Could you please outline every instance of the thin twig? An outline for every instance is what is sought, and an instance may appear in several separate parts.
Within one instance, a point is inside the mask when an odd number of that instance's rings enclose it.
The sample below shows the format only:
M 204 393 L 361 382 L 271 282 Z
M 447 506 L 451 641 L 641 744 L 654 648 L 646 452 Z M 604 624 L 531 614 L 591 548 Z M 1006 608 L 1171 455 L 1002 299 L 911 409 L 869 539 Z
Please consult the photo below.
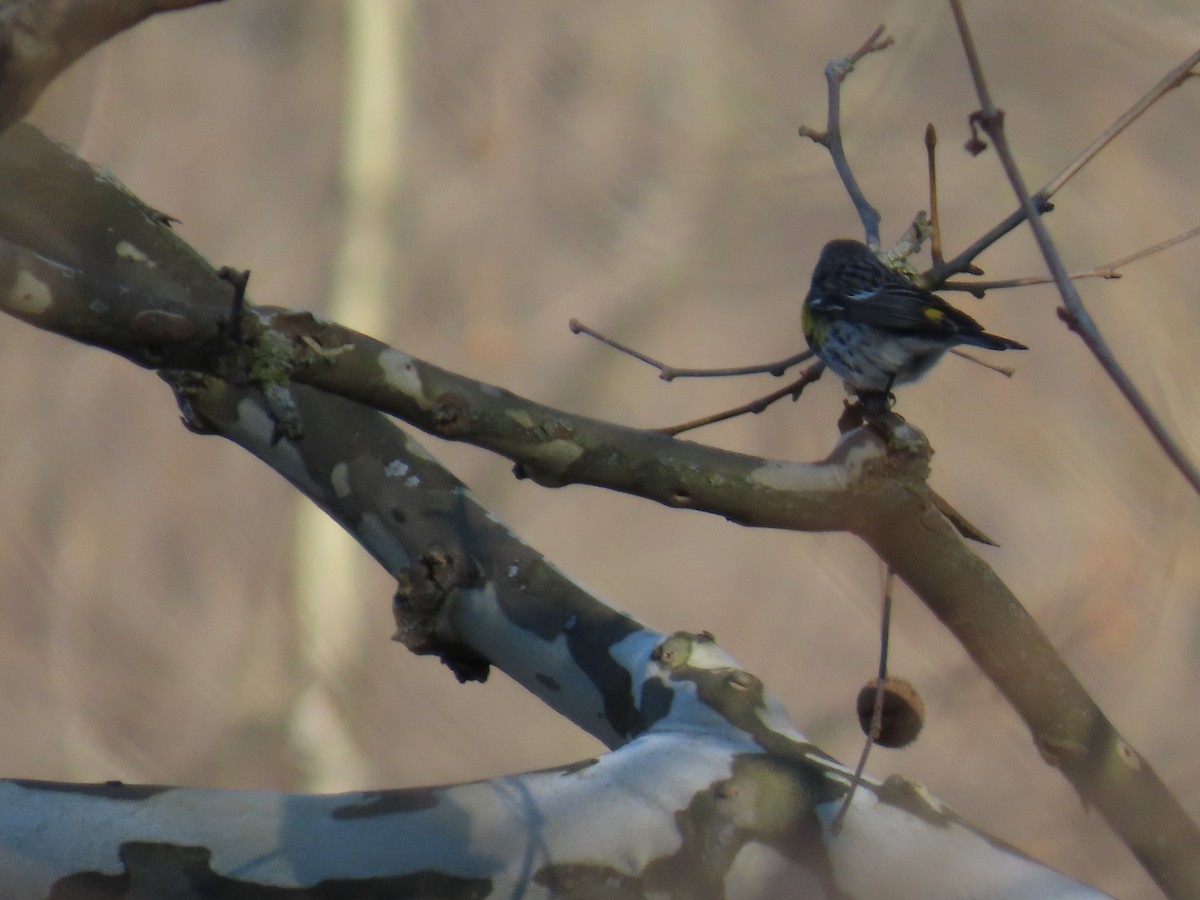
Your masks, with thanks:
M 1196 226 L 1187 231 L 1137 251 L 1125 257 L 1113 261 L 1098 269 L 1108 268 L 1114 270 L 1119 270 L 1132 263 L 1155 254 L 1200 235 L 1200 226 Z
M 955 291 L 968 293 L 979 299 L 983 298 L 987 291 L 1054 283 L 1052 276 L 1024 276 L 1007 279 L 988 280 L 975 282 L 957 281 L 947 281 L 940 286 L 939 291 Z M 1071 273 L 1067 276 L 1073 280 L 1091 278 L 1120 279 L 1123 274 L 1110 268 L 1101 267 L 1091 270 Z
M 967 248 L 952 259 L 932 267 L 921 275 L 917 282 L 921 286 L 931 290 L 938 289 L 950 275 L 961 272 L 978 275 L 984 272 L 972 262 L 979 254 L 1025 222 L 1026 218 L 1024 209 L 1018 209 L 996 225 Z M 1034 198 L 1039 213 L 1044 214 L 1054 210 L 1053 203 L 1038 194 Z
M 238 270 L 231 267 L 223 266 L 218 271 L 218 276 L 229 283 L 233 289 L 233 296 L 231 302 L 227 332 L 227 337 L 231 347 L 239 348 L 242 340 L 242 321 L 245 309 L 245 299 L 248 280 L 251 274 L 250 270 Z
M 588 336 L 620 352 L 630 356 L 656 369 L 661 380 L 668 382 L 678 378 L 724 377 L 754 374 L 769 374 L 779 377 L 792 367 L 806 361 L 815 355 L 811 350 L 806 350 L 775 362 L 738 367 L 720 368 L 682 368 L 669 365 L 608 337 L 576 319 L 570 319 L 569 326 L 573 333 Z
M 1068 274 L 1072 280 L 1091 278 L 1118 279 L 1123 277 L 1121 270 L 1130 264 L 1156 254 L 1185 241 L 1200 235 L 1200 226 L 1196 226 L 1191 229 L 1167 239 L 1146 247 L 1126 256 L 1087 270 Z M 960 291 L 970 293 L 978 298 L 982 298 L 987 290 L 1003 289 L 1053 283 L 1054 279 L 1049 276 L 1027 276 L 1008 279 L 969 282 L 947 281 L 941 285 L 940 290 L 947 291 Z
M 950 348 L 949 352 L 954 355 L 1011 379 L 1015 373 L 1015 369 L 1013 367 L 997 365 L 978 358 L 958 348 Z
M 840 832 L 854 794 L 861 783 L 867 760 L 874 742 L 869 735 L 865 741 L 854 771 L 850 778 L 849 786 L 837 813 L 830 826 L 832 833 L 836 835 Z M 881 680 L 877 686 L 876 697 L 877 708 L 882 708 L 882 694 L 884 686 Z
M 1056 193 L 1105 147 L 1163 96 L 1181 85 L 1196 73 L 1192 71 L 1200 62 L 1200 50 L 1196 50 L 1180 64 L 1170 71 L 1143 96 L 1115 121 L 1061 171 L 1047 182 L 1039 192 L 1048 198 Z
M 890 628 L 893 600 L 893 591 L 895 576 L 894 571 L 890 565 L 885 565 L 886 572 L 884 582 L 881 608 L 880 643 L 880 649 L 878 673 L 878 680 L 882 683 L 888 678 L 889 645 L 890 641 Z M 872 731 L 873 738 L 877 738 L 880 732 L 881 723 L 877 724 L 873 720 Z M 876 703 L 876 714 L 882 711 L 882 692 L 881 690 Z
M 944 262 L 942 251 L 937 186 L 936 165 L 936 155 L 937 135 L 933 123 L 928 123 L 925 133 L 925 145 L 927 153 L 927 162 L 929 186 L 930 208 L 929 214 L 930 228 L 930 249 L 933 265 L 938 266 Z
M 807 385 L 817 380 L 825 369 L 824 363 L 818 362 L 805 370 L 797 380 L 758 399 L 734 408 L 712 414 L 680 424 L 649 430 L 669 436 L 673 436 L 708 425 L 734 418 L 742 415 L 760 413 L 779 400 L 788 396 L 797 399 Z
M 1200 50 L 1196 51 L 1171 70 L 1156 84 L 1061 170 L 1031 196 L 1039 212 L 1048 212 L 1053 208 L 1050 199 L 1056 193 L 1106 146 L 1162 97 L 1197 74 L 1193 71 L 1200 62 Z M 923 286 L 937 286 L 954 273 L 967 271 L 967 266 L 984 250 L 1026 220 L 1027 212 L 1022 206 L 951 260 L 933 266 L 922 278 Z
M 870 751 L 882 732 L 882 716 L 885 699 L 890 637 L 890 624 L 892 608 L 892 592 L 895 574 L 890 565 L 886 569 L 882 594 L 879 663 L 871 721 L 866 741 L 851 779 L 849 788 L 831 825 L 834 835 L 840 831 L 854 795 L 861 782 Z
M 1003 113 L 993 104 L 960 0 L 949 0 L 981 106 L 971 117 L 989 137 L 1020 202 L 1048 267 L 1054 275 L 1065 305 L 1059 315 L 1077 332 L 1156 439 L 1166 455 L 1196 491 L 1200 494 L 1200 474 L 1166 431 L 1124 371 L 1120 368 L 1083 304 L 1044 225 L 1007 142 L 1003 124 Z M 1149 821 L 1130 805 L 1123 791 L 1109 789 L 1104 778 L 1098 778 L 1095 768 L 1068 754 L 1055 758 L 1058 765 L 1082 793 L 1086 802 L 1093 803 L 1168 897 L 1195 896 L 1195 825 L 1180 809 L 1173 820 Z M 1160 816 L 1173 810 L 1158 810 Z
M 1007 142 L 1003 124 L 1003 112 L 995 107 L 990 96 L 959 0 L 950 0 L 956 18 L 981 106 L 973 118 L 986 133 L 993 143 L 1015 192 L 1020 199 L 1039 247 L 1061 293 L 1065 306 L 1059 316 L 1079 335 L 1143 422 L 1168 458 L 1200 496 L 1200 472 L 1154 413 L 1145 399 L 1120 365 L 1084 305 L 1041 219 Z
M 870 36 L 858 50 L 851 54 L 831 60 L 824 70 L 828 88 L 827 122 L 824 132 L 800 125 L 799 134 L 810 139 L 826 148 L 863 224 L 868 244 L 875 249 L 880 246 L 879 230 L 880 214 L 867 200 L 852 171 L 845 154 L 841 136 L 840 115 L 840 94 L 841 84 L 861 59 L 868 54 L 882 51 L 894 43 L 893 37 L 883 37 L 885 26 L 881 25 Z

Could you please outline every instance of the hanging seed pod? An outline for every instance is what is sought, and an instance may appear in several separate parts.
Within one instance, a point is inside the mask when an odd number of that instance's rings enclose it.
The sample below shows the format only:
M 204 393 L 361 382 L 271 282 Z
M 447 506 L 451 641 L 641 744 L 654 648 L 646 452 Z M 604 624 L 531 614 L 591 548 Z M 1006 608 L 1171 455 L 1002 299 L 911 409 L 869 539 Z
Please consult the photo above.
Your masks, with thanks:
M 888 748 L 904 748 L 915 740 L 923 727 L 925 716 L 924 704 L 916 688 L 904 679 L 889 677 L 884 680 L 882 712 L 879 736 L 875 737 L 875 743 Z M 860 691 L 857 698 L 856 709 L 860 724 L 864 734 L 870 735 L 877 692 L 878 679 L 870 679 Z

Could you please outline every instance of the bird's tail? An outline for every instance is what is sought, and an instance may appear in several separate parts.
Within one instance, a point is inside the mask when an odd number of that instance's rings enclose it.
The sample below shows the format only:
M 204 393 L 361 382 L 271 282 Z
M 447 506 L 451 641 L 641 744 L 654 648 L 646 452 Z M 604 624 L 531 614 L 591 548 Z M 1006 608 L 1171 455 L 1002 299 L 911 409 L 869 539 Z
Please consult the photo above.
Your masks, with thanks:
M 1025 345 L 1013 340 L 984 332 L 972 333 L 968 332 L 964 333 L 960 332 L 956 337 L 963 343 L 990 350 L 1025 350 L 1029 348 Z

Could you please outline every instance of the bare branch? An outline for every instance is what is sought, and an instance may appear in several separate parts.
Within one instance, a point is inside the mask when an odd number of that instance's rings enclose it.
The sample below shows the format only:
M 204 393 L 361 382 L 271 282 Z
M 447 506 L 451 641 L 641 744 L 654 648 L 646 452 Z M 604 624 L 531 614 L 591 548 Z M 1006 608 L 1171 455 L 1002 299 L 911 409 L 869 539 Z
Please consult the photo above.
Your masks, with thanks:
M 979 358 L 956 347 L 950 348 L 949 353 L 972 363 L 983 367 L 1011 379 L 1015 373 L 1015 368 L 1008 366 L 1004 366 L 991 363 Z
M 1200 62 L 1200 50 L 1198 50 L 1169 72 L 1143 96 L 1115 121 L 1062 170 L 1045 184 L 1039 193 L 1048 198 L 1056 193 L 1105 147 L 1163 96 L 1178 87 L 1195 74 L 1194 70 Z
M 1121 270 L 1130 264 L 1151 256 L 1200 235 L 1200 226 L 1196 226 L 1191 229 L 1120 258 L 1090 269 L 1068 274 L 1072 280 L 1091 278 L 1116 279 L 1123 277 Z M 1052 276 L 1026 276 L 1015 278 L 969 282 L 949 281 L 942 284 L 940 289 L 946 291 L 958 291 L 970 293 L 978 298 L 983 298 L 985 291 L 1054 283 Z
M 658 370 L 660 379 L 668 382 L 678 378 L 726 377 L 754 374 L 770 374 L 777 377 L 782 375 L 793 366 L 812 358 L 814 354 L 810 349 L 775 362 L 739 367 L 717 368 L 684 368 L 671 366 L 617 341 L 590 327 L 576 319 L 571 319 L 569 323 L 570 330 L 574 333 L 591 337 L 601 343 L 642 362 Z
M 653 429 L 654 432 L 670 436 L 675 436 L 691 430 L 744 415 L 761 413 L 771 405 L 784 397 L 791 396 L 793 400 L 798 399 L 804 388 L 819 378 L 825 369 L 824 363 L 818 362 L 804 371 L 799 379 L 756 400 L 733 408 L 676 425 Z
M 955 273 L 964 272 L 982 274 L 982 270 L 975 266 L 973 261 L 979 254 L 1025 222 L 1026 218 L 1024 209 L 1018 209 L 1012 213 L 952 259 L 932 267 L 917 279 L 918 284 L 929 289 L 939 289 L 946 279 Z M 1048 213 L 1054 209 L 1053 204 L 1039 193 L 1033 198 L 1039 213 Z
M 938 289 L 942 291 L 956 291 L 969 293 L 978 299 L 982 299 L 987 291 L 1041 285 L 1055 282 L 1052 276 L 1023 276 L 1007 279 L 985 280 L 976 282 L 956 281 L 947 281 Z M 1074 280 L 1090 278 L 1117 279 L 1121 278 L 1122 274 L 1109 267 L 1099 267 L 1094 269 L 1072 273 L 1067 276 Z
M 1196 226 L 1191 229 L 1167 239 L 1139 250 L 1125 257 L 1112 261 L 1101 267 L 1097 267 L 1096 271 L 1101 272 L 1107 269 L 1116 272 L 1130 264 L 1158 253 L 1200 235 L 1200 226 Z M 1103 277 L 1119 277 L 1119 273 L 1115 276 L 1100 276 Z
M 929 215 L 930 219 L 931 256 L 934 267 L 944 262 L 942 251 L 937 187 L 936 166 L 936 155 L 937 135 L 933 123 L 928 123 L 925 133 L 925 143 L 927 154 L 927 164 L 929 185 L 930 207 Z
M 197 6 L 215 0 L 18 0 L 4 4 L 0 14 L 0 110 L 0 131 L 29 112 L 46 86 L 66 68 L 96 46 L 154 14 Z
M 1049 199 L 1056 193 L 1106 146 L 1161 98 L 1196 74 L 1193 70 L 1200 64 L 1200 49 L 1169 72 L 1065 167 L 1032 195 L 1033 203 L 1039 213 L 1049 212 L 1053 207 Z M 954 273 L 968 271 L 967 266 L 984 250 L 1027 219 L 1027 210 L 1021 206 L 1000 223 L 952 259 L 943 263 L 937 263 L 922 277 L 923 286 L 938 286 Z
M 856 179 L 846 157 L 842 141 L 840 121 L 840 100 L 841 84 L 863 57 L 890 47 L 894 42 L 892 37 L 883 37 L 885 26 L 880 25 L 854 53 L 834 59 L 826 66 L 825 73 L 828 89 L 827 123 L 824 131 L 817 131 L 803 124 L 799 129 L 799 134 L 810 139 L 826 148 L 863 224 L 868 245 L 877 249 L 880 245 L 879 228 L 881 215 L 867 200 Z
M 0 294 L 0 308 L 25 321 L 122 354 L 144 365 L 222 376 L 237 371 L 257 372 L 263 386 L 289 392 L 292 380 L 388 412 L 434 435 L 483 447 L 516 462 L 516 471 L 548 486 L 591 484 L 758 527 L 852 532 L 873 548 L 941 619 L 1029 725 L 1040 751 L 1093 800 L 1095 773 L 1119 771 L 1122 776 L 1102 785 L 1101 809 L 1137 805 L 1163 846 L 1196 849 L 1200 837 L 1153 769 L 1116 731 L 997 573 L 972 553 L 940 511 L 927 482 L 931 450 L 920 432 L 900 420 L 885 440 L 869 426 L 848 430 L 825 461 L 802 463 L 762 459 L 601 421 L 542 405 L 444 370 L 309 313 L 248 307 L 242 322 L 246 360 L 232 361 L 221 323 L 229 308 L 230 286 L 188 246 L 130 198 L 32 129 L 12 128 L 0 141 L 0 282 L 14 287 Z M 96 231 L 112 229 L 115 216 L 129 241 L 144 252 L 133 259 L 91 253 Z M 260 443 L 270 448 L 273 428 L 259 421 Z M 80 256 L 54 261 L 62 246 L 80 248 Z M 21 165 L 29 153 L 41 160 L 36 169 Z M 278 443 L 290 466 L 300 456 Z M 54 190 L 31 184 L 36 178 L 48 179 Z M 1200 867 L 1200 852 L 1191 852 L 1191 867 Z M 229 415 L 246 421 L 236 404 Z M 94 277 L 81 285 L 81 271 Z M 23 134 L 25 147 L 12 146 Z
M 1087 801 L 1094 803 L 1165 893 L 1172 897 L 1195 896 L 1200 880 L 1200 830 L 1178 806 L 1156 809 L 1148 795 L 1126 792 L 1112 782 L 1125 780 L 1127 774 L 1106 777 L 1077 758 L 1073 747 L 1044 748 L 1043 753 L 1071 779 Z M 1065 303 L 1059 315 L 1078 333 L 1172 461 L 1196 492 L 1200 494 L 1200 474 L 1169 434 L 1117 362 L 1083 304 L 1057 252 L 1008 145 L 1003 125 L 1004 114 L 993 103 L 960 0 L 949 0 L 980 103 L 980 110 L 971 116 L 987 134 L 997 152 Z

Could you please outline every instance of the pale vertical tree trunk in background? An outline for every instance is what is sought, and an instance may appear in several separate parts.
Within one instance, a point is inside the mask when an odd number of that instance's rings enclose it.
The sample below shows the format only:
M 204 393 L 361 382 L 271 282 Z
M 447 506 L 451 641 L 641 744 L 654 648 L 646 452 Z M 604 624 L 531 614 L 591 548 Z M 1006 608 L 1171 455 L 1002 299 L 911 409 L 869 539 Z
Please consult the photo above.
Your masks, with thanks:
M 351 0 L 345 7 L 344 117 L 341 166 L 343 212 L 342 237 L 334 265 L 329 304 L 331 315 L 366 333 L 384 333 L 389 319 L 387 303 L 395 298 L 387 277 L 393 252 L 393 215 L 402 178 L 402 136 L 404 113 L 406 32 L 410 3 L 391 0 Z M 341 528 L 306 498 L 297 499 L 293 566 L 295 595 L 298 609 L 298 651 L 307 686 L 292 711 L 292 742 L 299 755 L 307 789 L 342 790 L 365 784 L 369 767 L 338 708 L 337 687 L 343 673 L 353 668 L 365 642 L 365 598 L 362 582 L 369 560 Z

